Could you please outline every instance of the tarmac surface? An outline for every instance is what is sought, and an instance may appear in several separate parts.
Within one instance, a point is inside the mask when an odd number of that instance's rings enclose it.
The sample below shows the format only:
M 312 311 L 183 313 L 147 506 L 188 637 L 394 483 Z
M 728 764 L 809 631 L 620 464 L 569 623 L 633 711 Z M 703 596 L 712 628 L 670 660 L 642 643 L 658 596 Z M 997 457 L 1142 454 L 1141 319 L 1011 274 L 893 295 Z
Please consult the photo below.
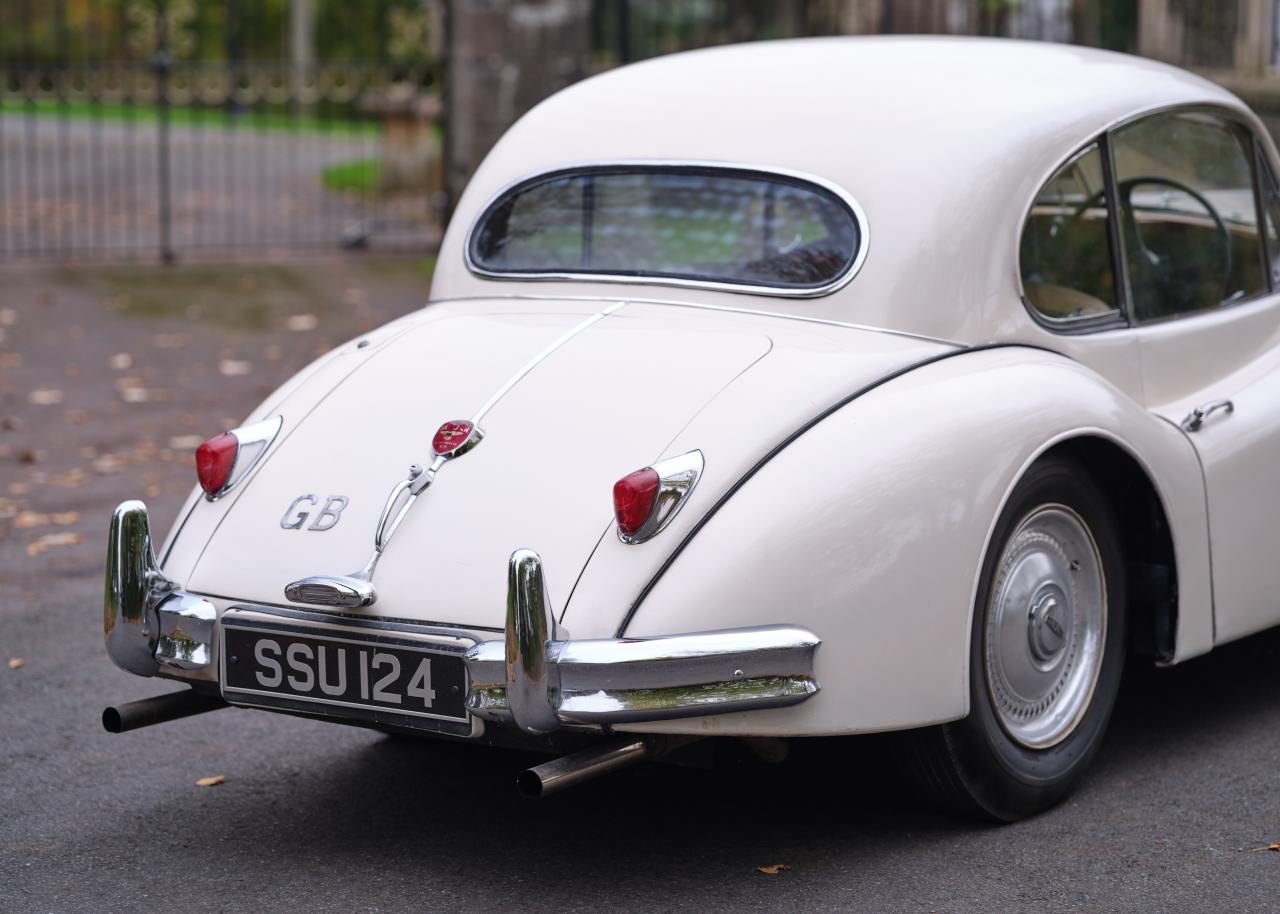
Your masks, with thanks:
M 103 555 L 108 513 L 123 498 L 144 497 L 163 532 L 193 483 L 193 444 L 238 421 L 262 396 L 319 351 L 419 305 L 426 295 L 426 271 L 405 262 L 350 259 L 302 267 L 0 271 L 0 911 L 8 912 L 775 911 L 1280 911 L 1280 805 L 1280 632 L 1268 632 L 1167 671 L 1131 664 L 1107 742 L 1084 788 L 1064 805 L 1033 820 L 999 828 L 946 818 L 917 803 L 898 776 L 884 737 L 803 743 L 786 763 L 769 767 L 730 757 L 712 771 L 643 765 L 538 802 L 516 796 L 513 779 L 532 757 L 503 750 L 392 738 L 380 733 L 247 710 L 228 709 L 122 735 L 104 733 L 98 718 L 105 705 L 169 691 L 171 684 L 132 677 L 110 664 L 101 637 Z M 218 774 L 225 782 L 205 788 L 196 781 Z

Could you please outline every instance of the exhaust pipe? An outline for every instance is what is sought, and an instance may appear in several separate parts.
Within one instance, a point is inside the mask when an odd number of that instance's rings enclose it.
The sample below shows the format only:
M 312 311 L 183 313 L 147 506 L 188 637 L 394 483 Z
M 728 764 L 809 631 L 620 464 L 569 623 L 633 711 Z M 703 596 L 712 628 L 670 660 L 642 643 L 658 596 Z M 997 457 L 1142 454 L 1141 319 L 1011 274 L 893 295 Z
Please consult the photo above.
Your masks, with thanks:
M 120 733 L 226 707 L 227 703 L 220 698 L 202 695 L 189 689 L 107 707 L 102 714 L 102 722 L 105 730 L 112 733 Z
M 600 743 L 524 771 L 517 777 L 517 790 L 527 798 L 538 798 L 552 794 L 604 774 L 624 768 L 646 759 L 658 759 L 702 738 L 698 736 L 650 736 L 645 738 L 624 737 Z
M 630 766 L 651 755 L 651 744 L 643 739 L 623 738 L 601 743 L 523 771 L 517 778 L 517 790 L 527 798 L 538 798 L 552 794 L 603 774 Z

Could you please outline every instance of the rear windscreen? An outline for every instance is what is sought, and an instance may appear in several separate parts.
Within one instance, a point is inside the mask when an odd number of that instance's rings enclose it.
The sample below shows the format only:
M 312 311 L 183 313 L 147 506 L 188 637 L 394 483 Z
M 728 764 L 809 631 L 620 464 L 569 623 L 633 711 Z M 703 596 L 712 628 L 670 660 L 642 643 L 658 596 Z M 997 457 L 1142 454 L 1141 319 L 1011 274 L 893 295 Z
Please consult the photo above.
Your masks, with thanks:
M 630 277 L 766 287 L 782 292 L 815 293 L 837 284 L 855 265 L 861 241 L 860 226 L 851 206 L 833 191 L 798 178 L 769 173 L 695 167 L 617 166 L 561 172 L 532 179 L 504 193 L 485 211 L 472 232 L 469 251 L 472 266 L 481 273 L 530 277 Z

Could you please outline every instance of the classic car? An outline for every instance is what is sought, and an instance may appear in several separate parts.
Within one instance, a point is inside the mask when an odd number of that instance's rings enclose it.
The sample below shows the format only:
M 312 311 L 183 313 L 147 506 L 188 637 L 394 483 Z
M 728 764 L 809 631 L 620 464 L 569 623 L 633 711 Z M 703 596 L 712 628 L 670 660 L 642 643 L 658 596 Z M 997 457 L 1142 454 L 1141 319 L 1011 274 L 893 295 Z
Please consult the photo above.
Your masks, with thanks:
M 602 772 L 718 737 L 774 755 L 792 739 L 893 731 L 922 792 L 947 809 L 1007 821 L 1048 808 L 1076 786 L 1100 746 L 1127 661 L 1171 666 L 1280 621 L 1267 571 L 1280 533 L 1280 207 L 1277 151 L 1258 117 L 1225 89 L 1164 64 L 1078 47 L 977 39 L 851 38 L 769 42 L 679 54 L 598 75 L 550 97 L 508 130 L 469 182 L 442 243 L 426 307 L 328 353 L 196 452 L 198 484 L 157 552 L 143 503 L 122 503 L 110 522 L 104 623 L 109 654 L 125 671 L 183 682 L 188 690 L 107 709 L 103 722 L 118 731 L 232 704 L 426 736 L 535 747 L 561 754 L 517 779 L 526 794 L 549 793 Z

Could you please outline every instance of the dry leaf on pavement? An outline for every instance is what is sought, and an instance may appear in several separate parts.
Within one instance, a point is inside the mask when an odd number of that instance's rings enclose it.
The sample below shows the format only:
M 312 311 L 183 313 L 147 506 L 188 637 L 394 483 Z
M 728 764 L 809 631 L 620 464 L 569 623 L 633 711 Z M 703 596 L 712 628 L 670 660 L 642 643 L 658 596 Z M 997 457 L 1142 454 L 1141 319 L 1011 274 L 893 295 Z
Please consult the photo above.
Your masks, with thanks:
M 252 369 L 251 363 L 245 361 L 230 359 L 222 359 L 219 364 L 219 372 L 225 376 L 240 376 L 248 374 Z
M 775 875 L 785 871 L 791 870 L 790 865 L 784 864 L 774 864 L 765 866 L 757 867 L 757 871 L 764 874 Z
M 23 658 L 15 657 L 8 660 L 8 668 L 11 670 L 16 670 L 26 665 L 26 662 Z
M 109 366 L 115 370 L 127 370 L 132 367 L 134 361 L 130 353 L 119 353 L 110 357 L 109 362 Z
M 92 462 L 91 466 L 95 472 L 104 475 L 108 475 L 118 473 L 124 471 L 126 460 L 117 454 L 109 453 L 101 456 Z
M 201 778 L 196 781 L 196 785 L 203 787 L 211 787 L 220 785 L 225 782 L 225 775 L 215 775 Z
M 28 396 L 29 402 L 34 405 L 56 405 L 61 403 L 63 399 L 63 391 L 56 389 L 37 389 L 31 391 Z
M 286 321 L 286 326 L 288 330 L 298 332 L 304 332 L 314 330 L 318 325 L 318 320 L 315 315 L 306 313 L 289 315 Z
M 26 546 L 26 554 L 32 558 L 43 553 L 53 546 L 79 545 L 84 539 L 83 534 L 76 532 L 68 532 L 64 533 L 47 534 Z
M 27 529 L 47 525 L 50 520 L 49 515 L 31 511 L 23 511 L 13 518 L 12 524 L 15 529 Z

